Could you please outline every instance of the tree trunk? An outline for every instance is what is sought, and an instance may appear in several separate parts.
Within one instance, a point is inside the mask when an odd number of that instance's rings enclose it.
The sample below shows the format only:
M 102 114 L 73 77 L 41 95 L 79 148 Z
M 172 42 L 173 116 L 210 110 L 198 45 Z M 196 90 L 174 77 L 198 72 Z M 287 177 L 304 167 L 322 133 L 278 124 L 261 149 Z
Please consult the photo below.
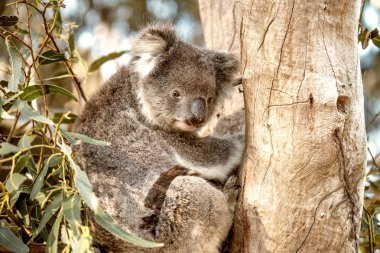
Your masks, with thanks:
M 360 0 L 288 1 L 241 0 L 235 5 L 241 16 L 234 27 L 240 27 L 241 56 L 246 118 L 246 154 L 240 174 L 242 189 L 235 217 L 234 234 L 231 252 L 353 252 L 357 250 L 357 234 L 359 229 L 362 207 L 366 151 L 362 87 L 357 49 L 357 30 Z M 223 1 L 211 1 L 207 10 L 205 1 L 200 1 L 201 17 L 222 16 L 219 6 L 228 5 Z M 213 31 L 206 26 L 205 32 L 206 42 L 214 41 L 208 37 L 223 33 L 232 36 L 224 30 L 229 26 L 212 24 Z M 231 41 L 231 37 L 222 39 L 217 40 Z M 210 18 L 203 23 L 213 22 Z

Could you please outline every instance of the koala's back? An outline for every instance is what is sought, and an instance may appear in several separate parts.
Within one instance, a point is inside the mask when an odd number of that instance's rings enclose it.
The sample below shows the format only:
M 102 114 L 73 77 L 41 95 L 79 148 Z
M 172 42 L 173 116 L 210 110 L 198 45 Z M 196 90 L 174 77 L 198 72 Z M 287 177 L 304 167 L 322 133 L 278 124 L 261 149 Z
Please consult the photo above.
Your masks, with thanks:
M 114 219 L 119 224 L 126 224 L 130 226 L 123 228 L 135 232 L 140 231 L 140 236 L 149 237 L 149 233 L 141 234 L 143 231 L 138 228 L 142 221 L 142 217 L 150 215 L 152 211 L 144 207 L 143 201 L 149 190 L 162 172 L 174 165 L 173 156 L 167 144 L 158 131 L 145 126 L 142 122 L 139 114 L 136 110 L 136 100 L 131 89 L 133 89 L 128 68 L 122 68 L 112 77 L 88 103 L 77 124 L 77 131 L 91 137 L 112 143 L 109 147 L 82 144 L 80 162 L 89 176 L 96 194 L 99 198 L 101 205 Z

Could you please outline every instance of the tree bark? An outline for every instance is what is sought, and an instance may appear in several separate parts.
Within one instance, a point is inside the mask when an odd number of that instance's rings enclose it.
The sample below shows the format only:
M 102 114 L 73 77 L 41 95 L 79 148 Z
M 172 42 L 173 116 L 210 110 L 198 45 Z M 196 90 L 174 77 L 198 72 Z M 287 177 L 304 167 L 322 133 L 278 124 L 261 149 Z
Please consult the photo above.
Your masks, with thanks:
M 242 188 L 235 217 L 234 234 L 230 252 L 355 252 L 357 248 L 357 235 L 360 223 L 364 188 L 366 147 L 362 87 L 359 61 L 357 53 L 357 30 L 360 1 L 345 0 L 307 1 L 298 0 L 290 1 L 241 0 L 237 3 L 231 0 L 229 4 L 239 11 L 240 17 L 232 29 L 239 27 L 246 120 L 246 154 L 240 174 Z M 224 33 L 229 36 L 234 33 L 225 31 L 227 22 L 210 24 L 215 16 L 223 17 L 218 6 L 229 5 L 224 1 L 209 1 L 208 5 L 201 0 L 200 4 L 207 44 L 213 46 L 210 41 L 231 41 L 231 37 L 216 40 L 206 37 Z

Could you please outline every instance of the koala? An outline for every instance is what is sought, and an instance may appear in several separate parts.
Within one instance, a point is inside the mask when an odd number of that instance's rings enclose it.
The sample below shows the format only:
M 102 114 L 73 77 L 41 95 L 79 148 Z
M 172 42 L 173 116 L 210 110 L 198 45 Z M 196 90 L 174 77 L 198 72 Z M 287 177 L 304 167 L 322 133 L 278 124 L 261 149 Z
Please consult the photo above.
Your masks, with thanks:
M 170 25 L 152 25 L 142 30 L 134 41 L 131 51 L 132 58 L 129 64 L 116 72 L 88 102 L 76 124 L 76 131 L 94 138 L 111 142 L 109 147 L 81 144 L 79 162 L 88 175 L 101 206 L 125 230 L 144 239 L 165 243 L 161 248 L 140 248 L 116 238 L 99 227 L 95 228 L 95 241 L 105 249 L 117 252 L 136 252 L 183 253 L 198 252 L 213 253 L 220 252 L 220 247 L 227 235 L 232 224 L 233 212 L 227 197 L 221 189 L 232 171 L 240 165 L 244 147 L 244 135 L 237 135 L 226 138 L 200 137 L 196 132 L 207 123 L 217 103 L 223 100 L 227 90 L 239 83 L 239 61 L 232 55 L 208 50 L 183 42 Z

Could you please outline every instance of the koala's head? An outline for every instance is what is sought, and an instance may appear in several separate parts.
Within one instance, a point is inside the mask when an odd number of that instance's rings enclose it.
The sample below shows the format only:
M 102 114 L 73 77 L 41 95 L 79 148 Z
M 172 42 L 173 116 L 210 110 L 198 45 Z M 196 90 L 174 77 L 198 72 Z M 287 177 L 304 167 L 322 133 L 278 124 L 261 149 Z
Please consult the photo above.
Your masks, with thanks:
M 205 124 L 213 112 L 215 105 L 225 90 L 231 88 L 239 82 L 240 78 L 239 70 L 240 66 L 239 61 L 233 56 L 229 54 L 216 52 L 196 47 L 180 40 L 173 29 L 169 26 L 151 26 L 141 31 L 132 48 L 131 70 L 137 74 L 138 82 L 136 94 L 141 106 L 141 112 L 150 123 L 171 131 L 192 132 Z

